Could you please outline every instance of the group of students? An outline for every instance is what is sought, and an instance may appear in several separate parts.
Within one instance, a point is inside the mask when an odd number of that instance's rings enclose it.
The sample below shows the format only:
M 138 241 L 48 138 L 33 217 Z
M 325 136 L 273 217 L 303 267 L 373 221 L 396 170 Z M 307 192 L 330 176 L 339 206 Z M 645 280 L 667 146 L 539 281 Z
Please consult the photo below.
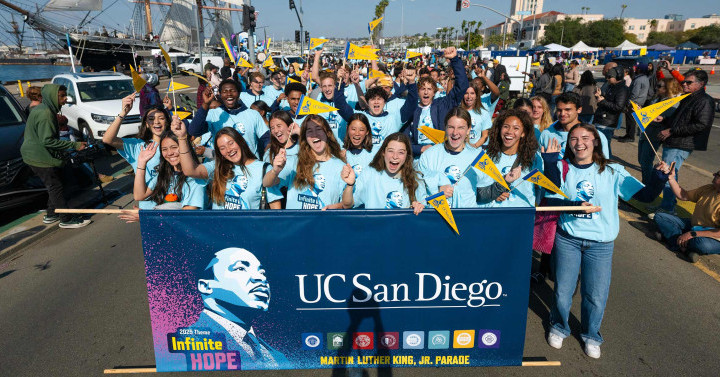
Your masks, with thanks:
M 500 90 L 480 71 L 472 81 L 453 47 L 444 51 L 452 69 L 453 83 L 443 96 L 437 96 L 438 85 L 429 75 L 416 78 L 419 67 L 394 69 L 396 75 L 362 81 L 347 67 L 320 72 L 317 53 L 311 75 L 318 85 L 318 100 L 334 106 L 338 111 L 296 117 L 301 96 L 308 93 L 305 84 L 287 83 L 281 96 L 275 98 L 267 115 L 246 106 L 236 81 L 225 80 L 219 84 L 217 99 L 209 88 L 203 95 L 203 103 L 190 123 L 179 119 L 162 106 L 146 111 L 136 138 L 117 138 L 118 127 L 132 106 L 134 95 L 124 98 L 121 112 L 102 137 L 104 142 L 113 146 L 135 169 L 134 196 L 142 209 L 277 209 L 316 210 L 364 207 L 368 209 L 411 209 L 418 215 L 426 206 L 425 197 L 442 191 L 452 208 L 502 207 L 534 206 L 538 204 L 588 206 L 586 210 L 563 213 L 554 219 L 539 219 L 541 228 L 552 230 L 535 236 L 535 243 L 549 244 L 555 258 L 543 257 L 543 267 L 548 269 L 552 260 L 555 282 L 555 299 L 550 320 L 549 344 L 559 349 L 570 332 L 568 320 L 573 294 L 579 274 L 582 281 L 582 336 L 588 356 L 600 358 L 600 326 L 609 289 L 613 242 L 619 232 L 618 198 L 653 201 L 667 181 L 670 168 L 661 162 L 646 187 L 619 166 L 608 161 L 607 139 L 591 125 L 580 121 L 581 103 L 578 95 L 566 92 L 555 97 L 558 121 L 553 123 L 547 100 L 540 96 L 518 101 L 493 119 L 492 114 Z M 470 164 L 483 148 L 512 188 L 507 189 Z M 521 179 L 535 168 L 541 171 L 571 199 L 566 199 Z M 192 137 L 209 140 L 215 155 L 201 163 Z M 419 131 L 421 126 L 445 131 L 444 142 L 435 144 Z M 132 221 L 138 216 L 128 213 L 120 217 Z

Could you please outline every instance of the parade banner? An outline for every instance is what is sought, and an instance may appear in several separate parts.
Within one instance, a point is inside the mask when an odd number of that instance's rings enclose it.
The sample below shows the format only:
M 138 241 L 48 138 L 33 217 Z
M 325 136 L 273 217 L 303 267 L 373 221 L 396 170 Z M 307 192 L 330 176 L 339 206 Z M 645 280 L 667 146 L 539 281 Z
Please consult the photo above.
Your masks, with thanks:
M 318 48 L 321 48 L 324 43 L 328 41 L 329 41 L 329 39 L 315 38 L 311 38 L 310 41 L 309 47 L 307 47 L 311 50 Z
M 638 125 L 640 126 L 642 131 L 644 132 L 647 126 L 665 111 L 689 95 L 690 94 L 684 94 L 684 95 L 672 98 L 641 108 L 634 102 L 630 101 L 632 105 L 633 109 L 632 115 Z
M 456 209 L 453 214 L 458 223 L 471 230 L 465 237 L 448 230 L 445 221 L 431 210 L 416 216 L 410 211 L 367 210 L 335 211 L 140 211 L 140 216 L 156 367 L 159 372 L 175 371 L 466 366 L 521 366 L 526 326 L 534 208 L 506 209 Z

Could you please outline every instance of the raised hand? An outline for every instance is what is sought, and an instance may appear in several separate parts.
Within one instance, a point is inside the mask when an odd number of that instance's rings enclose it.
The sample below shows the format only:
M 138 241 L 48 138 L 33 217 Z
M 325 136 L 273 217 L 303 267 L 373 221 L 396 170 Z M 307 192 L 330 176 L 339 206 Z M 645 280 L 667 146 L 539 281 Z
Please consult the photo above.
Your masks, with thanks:
M 406 84 L 410 84 L 415 83 L 416 77 L 416 70 L 414 69 L 405 69 L 404 72 L 404 77 L 406 81 Z
M 273 171 L 277 174 L 279 174 L 283 169 L 286 163 L 287 159 L 286 150 L 284 149 L 280 149 L 280 150 L 273 160 Z
M 541 153 L 557 153 L 561 152 L 561 149 L 560 144 L 557 139 L 553 138 L 552 138 L 549 143 L 549 144 L 546 150 L 542 145 L 541 148 Z
M 457 51 L 455 47 L 449 46 L 451 47 L 446 47 L 444 50 L 444 57 L 447 59 L 451 59 L 457 56 Z
M 177 115 L 173 115 L 170 128 L 173 133 L 179 138 L 187 138 L 187 132 L 185 124 Z
M 343 168 L 341 173 L 341 177 L 342 179 L 346 184 L 351 186 L 355 184 L 356 178 L 354 170 L 349 164 L 346 164 Z
M 202 94 L 203 104 L 207 104 L 209 105 L 212 100 L 213 100 L 214 96 L 213 90 L 211 86 L 208 86 L 203 92 Z
M 504 177 L 507 183 L 509 184 L 520 178 L 521 172 L 521 166 L 518 166 L 510 170 Z
M 136 92 L 133 92 L 133 93 L 123 98 L 121 102 L 122 106 L 120 115 L 124 117 L 126 115 L 127 115 L 132 108 L 136 97 Z
M 138 166 L 144 168 L 149 160 L 154 156 L 156 152 L 158 147 L 158 143 L 152 142 L 146 146 L 142 147 L 142 148 L 138 156 Z

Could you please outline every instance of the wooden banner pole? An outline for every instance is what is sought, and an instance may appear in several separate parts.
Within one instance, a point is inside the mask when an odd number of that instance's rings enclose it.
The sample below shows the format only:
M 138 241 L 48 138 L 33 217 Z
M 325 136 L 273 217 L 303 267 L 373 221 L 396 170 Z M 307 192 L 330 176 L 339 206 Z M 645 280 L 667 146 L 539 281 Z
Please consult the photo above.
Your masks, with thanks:
M 125 212 L 138 213 L 139 209 L 56 209 L 55 212 L 58 213 L 90 214 L 120 214 Z M 549 206 L 547 207 L 535 207 L 536 211 L 542 212 L 553 211 L 562 211 L 566 212 L 591 210 L 598 209 L 601 207 L 593 206 Z

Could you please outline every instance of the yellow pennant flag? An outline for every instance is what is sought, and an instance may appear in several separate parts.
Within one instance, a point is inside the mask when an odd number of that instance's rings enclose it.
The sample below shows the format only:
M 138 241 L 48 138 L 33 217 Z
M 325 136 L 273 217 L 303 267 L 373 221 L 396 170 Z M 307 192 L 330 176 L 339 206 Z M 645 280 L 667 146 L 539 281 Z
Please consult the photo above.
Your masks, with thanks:
M 377 19 L 370 22 L 369 21 L 368 28 L 368 32 L 371 33 L 373 33 L 372 32 L 382 20 L 385 17 L 381 17 Z
M 300 63 L 294 62 L 290 65 L 292 65 L 296 74 L 300 75 L 300 73 L 297 73 L 301 71 L 301 68 L 299 64 Z
M 181 120 L 187 118 L 190 114 L 191 116 L 191 112 L 177 111 L 176 112 L 175 110 L 174 115 L 177 115 Z
M 203 80 L 204 81 L 209 84 L 209 81 L 204 77 L 193 72 L 182 70 L 180 71 L 189 75 L 191 75 Z
M 669 108 L 689 95 L 689 93 L 684 95 L 672 98 L 640 109 L 638 105 L 631 101 L 633 108 L 633 112 L 632 114 L 635 119 L 637 124 L 641 127 L 642 131 L 645 132 L 645 128 L 656 118 Z
M 439 130 L 425 126 L 421 126 L 417 129 L 434 143 L 437 144 L 444 142 L 445 136 L 445 131 Z
M 130 65 L 131 73 L 132 80 L 134 88 L 136 92 L 140 92 L 141 90 L 146 84 L 147 83 L 133 67 L 134 66 Z
M 171 81 L 169 86 L 168 88 L 168 92 L 189 88 L 189 86 L 184 84 L 179 83 L 172 81 Z
M 522 178 L 524 179 L 522 180 L 529 181 L 532 183 L 554 192 L 568 199 L 569 199 L 554 183 L 537 169 L 535 169 Z
M 364 49 L 358 46 L 348 42 L 346 46 L 346 50 L 345 57 L 346 59 L 357 60 L 378 60 L 378 56 L 375 54 L 376 49 Z
M 310 50 L 321 47 L 324 43 L 328 41 L 329 39 L 314 38 L 310 38 L 310 42 L 309 47 Z
M 263 66 L 264 67 L 272 67 L 274 64 L 272 57 L 268 56 L 268 58 L 264 61 Z
M 474 167 L 478 169 L 489 176 L 494 180 L 499 183 L 508 190 L 510 189 L 502 174 L 492 160 L 489 155 L 486 154 L 484 150 L 473 160 L 469 167 Z M 470 169 L 468 168 L 465 173 Z
M 253 66 L 252 64 L 243 58 L 241 57 L 239 57 L 237 58 L 236 67 L 243 67 L 252 68 Z
M 329 112 L 338 110 L 337 108 L 327 105 L 319 101 L 313 99 L 308 96 L 303 95 L 300 100 L 295 116 L 296 117 L 300 115 L 317 114 Z
M 381 71 L 377 70 L 371 69 L 369 73 L 368 78 L 371 79 L 383 77 L 385 76 L 385 73 Z
M 459 236 L 459 232 L 450 208 L 450 206 L 443 192 L 440 192 L 426 198 L 426 201 L 439 213 Z
M 172 72 L 172 68 L 171 59 L 169 55 L 163 47 L 160 44 L 158 45 L 165 60 L 169 71 Z
M 230 60 L 234 63 L 232 64 L 236 64 L 235 58 L 231 50 L 229 45 L 224 37 L 222 38 L 221 39 L 222 43 Z
M 267 42 L 265 46 L 265 52 L 267 53 L 269 51 L 269 47 L 271 43 L 271 38 L 268 38 Z
M 422 53 L 410 51 L 409 50 L 405 52 L 407 53 L 406 54 L 405 59 L 410 59 L 422 56 Z
M 299 81 L 294 79 L 289 76 L 286 76 L 286 80 L 285 85 L 288 85 L 290 83 L 302 83 Z

